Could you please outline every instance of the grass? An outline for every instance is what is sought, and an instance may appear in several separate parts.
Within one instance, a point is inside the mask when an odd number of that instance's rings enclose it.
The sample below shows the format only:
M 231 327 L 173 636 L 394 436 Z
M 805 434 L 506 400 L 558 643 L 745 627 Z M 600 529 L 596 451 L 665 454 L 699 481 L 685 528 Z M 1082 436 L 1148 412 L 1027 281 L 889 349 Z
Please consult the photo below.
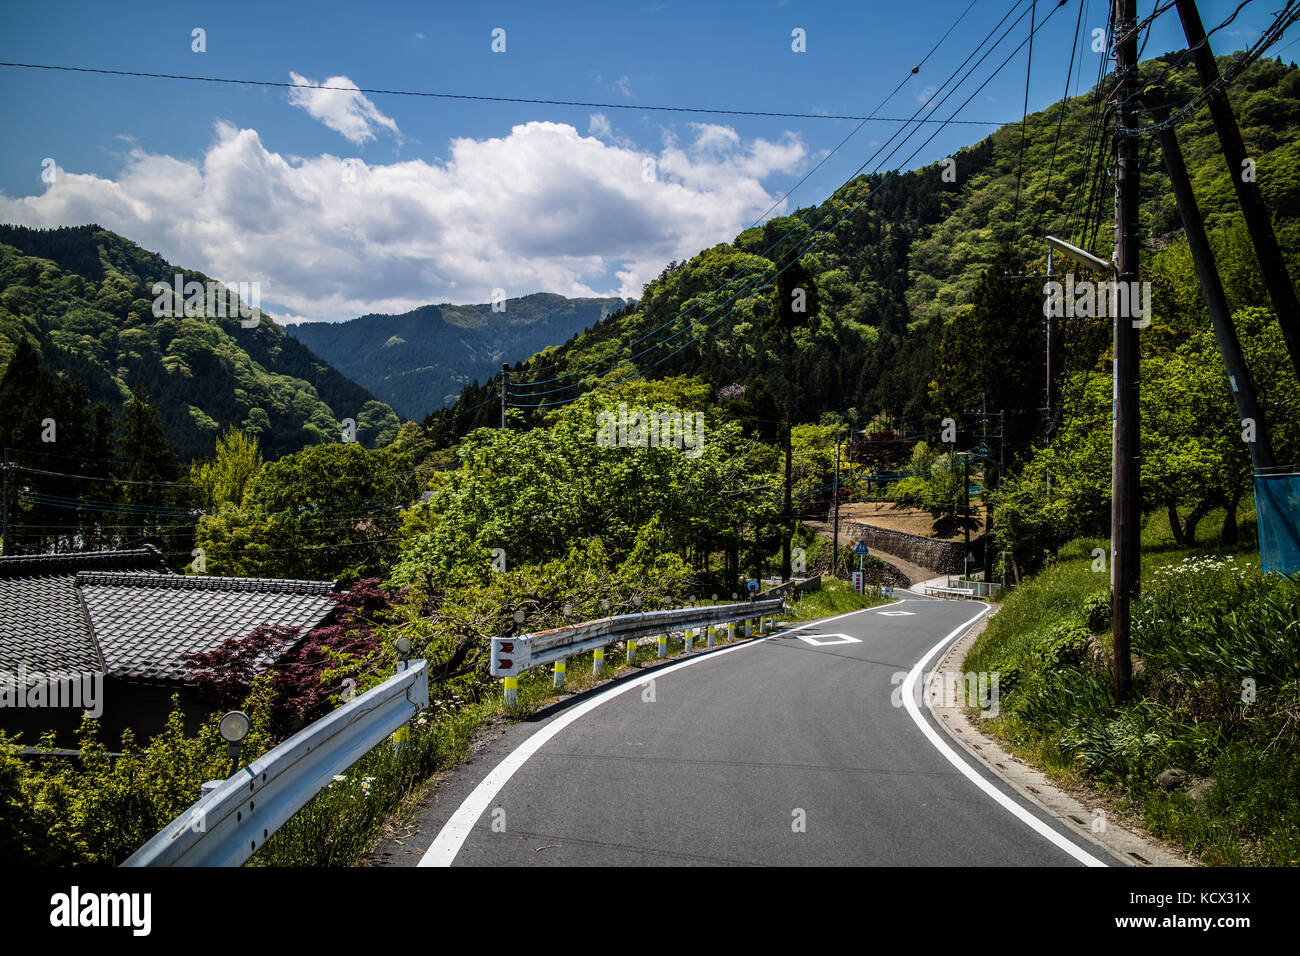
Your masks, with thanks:
M 852 585 L 839 579 L 823 576 L 821 588 L 816 591 L 799 594 L 796 600 L 791 602 L 791 610 L 782 616 L 784 620 L 803 622 L 836 615 L 889 603 L 889 599 L 874 596 L 869 592 L 862 595 L 857 594 Z
M 1230 550 L 1208 545 L 1188 549 L 1174 544 L 1164 515 L 1154 516 L 1143 530 L 1142 593 L 1133 617 L 1134 698 L 1119 709 L 1113 706 L 1108 575 L 1093 550 L 1106 554 L 1107 541 L 1079 540 L 1062 549 L 1057 561 L 1010 593 L 966 657 L 966 670 L 999 672 L 1002 703 L 999 715 L 980 724 L 1016 754 L 1065 787 L 1087 784 L 1109 807 L 1208 865 L 1296 865 L 1300 811 L 1300 582 L 1259 575 L 1248 513 L 1241 518 L 1242 544 Z M 1154 779 L 1165 768 L 1187 769 L 1197 786 L 1166 792 Z M 1200 540 L 1216 540 L 1223 512 L 1202 521 Z

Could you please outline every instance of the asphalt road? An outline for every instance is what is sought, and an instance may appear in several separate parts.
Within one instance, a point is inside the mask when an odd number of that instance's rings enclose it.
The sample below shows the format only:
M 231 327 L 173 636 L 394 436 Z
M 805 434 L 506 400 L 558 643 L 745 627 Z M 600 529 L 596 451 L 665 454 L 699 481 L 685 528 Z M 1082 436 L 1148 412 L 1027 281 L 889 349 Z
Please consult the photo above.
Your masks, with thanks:
M 1081 844 L 981 768 L 962 771 L 936 745 L 947 740 L 923 706 L 918 711 L 934 735 L 927 735 L 901 702 L 903 677 L 947 636 L 955 638 L 983 607 L 973 602 L 932 600 L 909 594 L 904 601 L 815 624 L 638 674 L 588 693 L 538 720 L 512 725 L 494 745 L 444 780 L 404 845 L 384 845 L 374 862 L 401 865 L 891 865 L 1036 866 L 1077 865 L 1088 856 L 1062 848 Z

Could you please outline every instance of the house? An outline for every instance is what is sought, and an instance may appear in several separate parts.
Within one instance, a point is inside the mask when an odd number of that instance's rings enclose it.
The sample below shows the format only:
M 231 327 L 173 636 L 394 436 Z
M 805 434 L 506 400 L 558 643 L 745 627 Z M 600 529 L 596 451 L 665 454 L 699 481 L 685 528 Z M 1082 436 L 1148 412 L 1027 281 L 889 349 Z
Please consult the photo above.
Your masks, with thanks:
M 101 720 L 100 739 L 112 748 L 128 726 L 140 742 L 163 729 L 177 693 L 191 729 L 212 709 L 196 697 L 194 685 L 180 659 L 184 654 L 213 650 L 227 639 L 245 637 L 261 624 L 296 627 L 303 636 L 323 622 L 334 609 L 335 582 L 189 576 L 172 573 L 155 547 L 88 553 L 0 557 L 0 728 L 31 746 L 43 731 L 54 730 L 61 746 L 71 746 L 85 711 Z

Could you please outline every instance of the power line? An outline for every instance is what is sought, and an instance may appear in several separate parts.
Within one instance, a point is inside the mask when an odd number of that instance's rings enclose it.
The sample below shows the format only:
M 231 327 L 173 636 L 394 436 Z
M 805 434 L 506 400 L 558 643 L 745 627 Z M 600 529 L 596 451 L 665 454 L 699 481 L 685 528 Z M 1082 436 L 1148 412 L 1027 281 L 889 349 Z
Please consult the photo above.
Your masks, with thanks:
M 814 238 L 815 231 L 782 256 L 797 253 L 788 263 L 773 274 L 771 278 L 767 278 L 767 273 L 771 271 L 772 266 L 767 269 L 756 279 L 751 282 L 745 289 L 752 288 L 757 282 L 767 286 L 778 276 L 794 265 L 801 258 L 818 245 L 837 228 L 879 191 L 896 175 L 896 171 L 891 171 L 883 176 L 880 182 L 864 197 L 856 203 L 828 229 Z M 598 375 L 593 375 L 578 383 L 549 391 L 559 391 L 592 381 L 609 374 L 619 367 L 669 342 L 700 324 L 704 319 L 711 315 L 727 303 L 736 299 L 742 289 L 733 294 L 726 300 L 699 319 L 694 321 L 661 341 L 625 359 Z M 603 391 L 617 386 L 654 368 L 699 340 L 705 332 L 710 330 L 735 311 L 736 305 L 731 308 L 717 319 L 705 326 L 701 333 L 655 362 L 643 369 L 638 370 L 618 381 L 602 387 L 593 391 Z M 979 59 L 954 87 L 947 92 L 931 109 L 927 117 L 933 116 L 948 98 L 961 87 L 970 76 L 997 47 L 1024 17 L 1028 11 L 1024 11 L 1003 34 Z M 953 116 L 966 106 L 1006 65 L 1032 37 L 1031 33 L 1027 41 L 1022 41 L 1012 52 L 1010 56 L 954 111 Z M 514 403 L 515 407 L 536 408 L 564 405 L 576 400 L 579 395 L 574 398 L 530 404 Z M 902 166 L 909 162 L 943 130 L 942 124 L 904 160 Z M 880 153 L 899 133 L 895 133 L 891 138 L 860 166 L 852 178 L 856 178 Z M 896 146 L 890 152 L 886 158 L 890 158 L 897 154 L 916 132 L 910 133 Z M 1061 0 L 1039 27 L 1040 30 L 1064 4 L 1065 0 Z M 996 31 L 1007 18 L 1023 0 L 1018 0 L 990 34 Z M 962 69 L 976 54 L 972 52 L 954 74 Z M 526 392 L 524 397 L 534 397 L 548 392 L 536 392 L 530 394 Z M 976 48 L 976 52 L 987 42 L 988 36 Z M 800 247 L 810 243 L 809 247 L 800 251 Z M 588 364 L 591 366 L 605 359 L 602 359 Z M 945 87 L 952 80 L 950 75 L 949 80 L 945 81 Z M 647 333 L 640 341 L 654 333 Z M 830 212 L 822 220 L 830 218 Z M 617 350 L 607 358 L 618 354 Z M 924 109 L 929 101 L 920 108 Z M 624 350 L 629 346 L 625 346 L 620 351 Z M 877 168 L 883 164 L 877 164 Z
M 291 82 L 219 77 L 59 65 L 0 61 L 0 67 L 57 71 L 222 84 L 308 90 L 326 90 L 356 93 L 456 100 L 619 110 L 671 112 L 795 119 L 844 120 L 906 123 L 902 118 L 822 113 L 810 113 L 748 110 L 683 106 L 647 105 L 453 93 L 303 84 Z M 1000 121 L 958 120 L 953 122 L 971 125 L 997 126 L 1006 125 Z
M 1031 8 L 1031 23 L 1030 27 L 1024 99 L 1022 114 L 1020 152 L 1017 168 L 1017 175 L 1016 192 L 1013 213 L 1012 235 L 1014 240 L 1017 232 L 1019 207 L 1024 164 L 1024 156 L 1027 128 L 1027 111 L 1032 71 L 1033 39 L 1037 0 L 1033 1 Z
M 746 268 L 738 275 L 726 280 L 717 288 L 701 299 L 698 303 L 683 310 L 673 317 L 629 343 L 583 365 L 551 378 L 531 381 L 514 383 L 514 393 L 527 397 L 533 397 L 573 388 L 607 374 L 622 365 L 626 364 L 626 360 L 598 374 L 591 375 L 581 381 L 542 391 L 528 391 L 531 386 L 555 383 L 580 374 L 609 360 L 621 353 L 636 346 L 653 335 L 667 328 L 679 320 L 688 316 L 696 309 L 704 306 L 734 282 L 738 281 L 755 270 L 756 266 Z M 921 114 L 939 92 L 948 86 L 956 76 L 997 31 L 1007 19 L 1025 0 L 1015 0 L 1002 18 L 968 56 L 912 115 L 908 120 L 909 124 Z M 809 225 L 805 217 L 797 217 L 798 222 L 760 253 L 756 258 L 763 259 L 788 239 L 800 225 Z M 711 310 L 665 341 L 669 341 L 701 321 L 751 287 L 759 280 L 754 280 L 720 303 Z M 849 183 L 874 159 L 880 155 L 904 129 L 900 129 L 893 134 L 876 151 L 849 179 Z M 917 122 L 926 122 L 937 110 L 956 88 L 955 86 L 930 112 L 925 119 Z M 810 226 L 813 231 L 832 216 L 832 212 L 826 212 L 821 215 L 820 221 Z M 661 342 L 629 358 L 636 358 L 663 343 Z M 893 155 L 910 137 L 910 133 L 889 155 Z M 1010 31 L 1009 29 L 994 45 L 994 49 Z M 1023 18 L 1023 14 L 1012 24 L 1012 28 Z M 540 406 L 524 406 L 517 403 L 515 407 L 542 407 Z M 992 48 L 978 62 L 983 62 Z M 541 405 L 552 405 L 558 403 L 548 402 Z M 965 77 L 958 84 L 965 82 Z M 764 276 L 768 270 L 764 269 Z

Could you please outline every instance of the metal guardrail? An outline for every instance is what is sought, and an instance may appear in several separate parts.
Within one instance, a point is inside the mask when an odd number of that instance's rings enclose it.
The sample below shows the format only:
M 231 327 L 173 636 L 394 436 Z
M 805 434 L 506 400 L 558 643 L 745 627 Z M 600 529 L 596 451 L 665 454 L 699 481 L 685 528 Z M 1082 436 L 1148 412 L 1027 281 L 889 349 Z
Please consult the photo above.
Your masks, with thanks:
M 783 582 L 762 593 L 766 597 L 784 597 L 793 593 L 801 593 L 819 590 L 821 586 L 823 574 L 819 573 L 811 578 Z
M 979 579 L 956 577 L 954 582 L 954 577 L 950 575 L 948 579 L 948 586 L 961 589 L 970 589 L 976 597 L 997 597 L 1001 595 L 1004 586 L 999 582 L 986 582 Z
M 637 638 L 659 634 L 659 657 L 666 657 L 666 638 L 669 631 L 687 631 L 687 652 L 692 651 L 694 630 L 706 627 L 708 644 L 712 648 L 714 637 L 711 625 L 758 619 L 761 631 L 768 617 L 784 609 L 783 600 L 774 598 L 749 602 L 645 612 L 616 616 L 514 637 L 494 637 L 491 641 L 490 675 L 505 678 L 505 696 L 507 707 L 515 705 L 518 675 L 527 670 L 548 664 L 555 664 L 555 686 L 563 688 L 566 660 L 587 650 L 595 650 L 594 672 L 601 673 L 605 646 L 619 642 L 628 642 L 628 662 L 632 662 Z
M 408 668 L 309 725 L 215 787 L 136 851 L 121 866 L 232 866 L 242 864 L 286 822 L 339 774 L 428 706 L 428 662 L 417 659 Z

